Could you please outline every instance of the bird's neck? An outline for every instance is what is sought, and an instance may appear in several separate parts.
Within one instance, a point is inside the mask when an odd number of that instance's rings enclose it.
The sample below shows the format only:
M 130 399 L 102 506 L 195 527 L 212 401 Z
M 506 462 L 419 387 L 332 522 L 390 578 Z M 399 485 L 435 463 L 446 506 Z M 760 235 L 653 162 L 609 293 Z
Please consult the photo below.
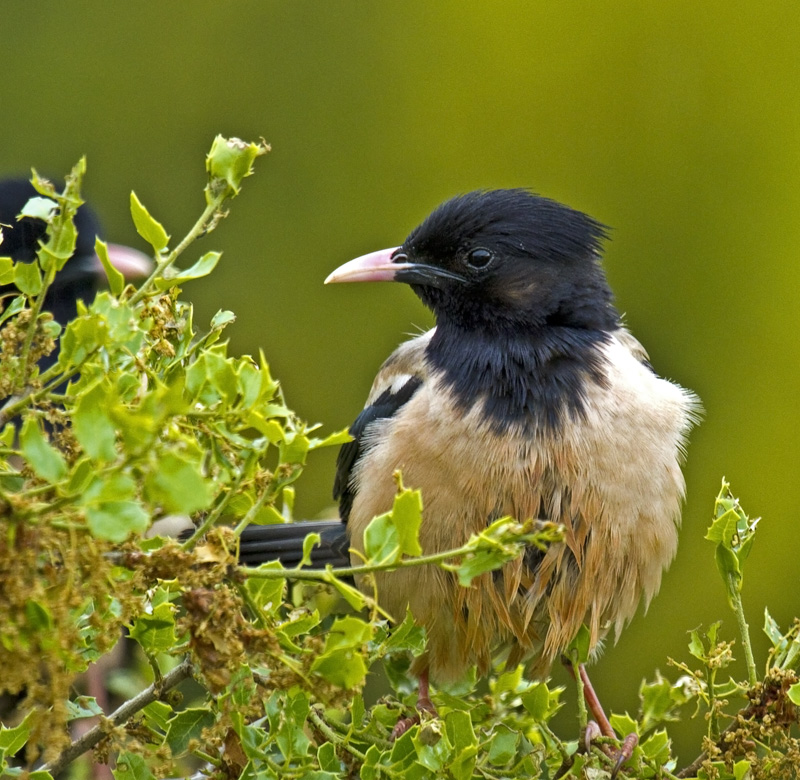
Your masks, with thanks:
M 466 329 L 441 317 L 426 352 L 427 359 L 446 387 L 454 396 L 457 405 L 466 412 L 478 403 L 483 404 L 483 413 L 499 433 L 516 426 L 531 431 L 557 430 L 570 419 L 583 414 L 588 383 L 603 384 L 606 380 L 606 359 L 603 347 L 609 340 L 609 331 L 547 326 L 500 329 L 490 333 L 482 330 Z

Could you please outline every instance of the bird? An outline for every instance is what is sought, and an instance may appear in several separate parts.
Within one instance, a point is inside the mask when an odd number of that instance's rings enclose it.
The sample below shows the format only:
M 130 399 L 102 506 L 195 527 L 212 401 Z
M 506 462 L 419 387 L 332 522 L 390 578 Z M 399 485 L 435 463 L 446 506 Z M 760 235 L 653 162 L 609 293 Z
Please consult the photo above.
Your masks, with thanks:
M 531 546 L 520 558 L 462 588 L 453 573 L 434 566 L 374 573 L 380 605 L 397 620 L 409 613 L 427 631 L 426 651 L 410 667 L 419 682 L 418 710 L 434 711 L 428 684 L 460 680 L 473 665 L 484 675 L 501 650 L 510 665 L 525 661 L 532 678 L 544 678 L 584 625 L 588 629 L 590 649 L 596 656 L 609 633 L 618 634 L 643 601 L 649 603 L 676 551 L 685 484 L 681 469 L 689 432 L 702 411 L 696 394 L 656 374 L 644 349 L 626 327 L 617 308 L 601 261 L 609 229 L 588 215 L 524 188 L 479 190 L 455 196 L 438 206 L 397 246 L 360 256 L 332 271 L 325 283 L 394 281 L 407 284 L 434 316 L 435 327 L 401 344 L 380 367 L 363 410 L 349 429 L 353 439 L 340 448 L 334 485 L 340 520 L 245 528 L 240 541 L 240 559 L 251 566 L 273 558 L 294 566 L 302 559 L 302 540 L 310 530 L 322 535 L 311 566 L 346 566 L 362 559 L 364 529 L 375 516 L 390 510 L 397 487 L 393 474 L 400 470 L 405 486 L 421 490 L 424 508 L 419 540 L 425 555 L 457 548 L 496 519 L 547 520 L 563 526 L 563 540 L 543 550 Z M 603 733 L 614 735 L 597 702 L 597 712 L 586 697 Z M 589 684 L 583 664 L 576 672 Z
M 87 305 L 92 302 L 99 287 L 105 281 L 105 271 L 95 252 L 95 238 L 102 232 L 97 214 L 89 204 L 84 203 L 78 209 L 74 219 L 77 235 L 75 250 L 71 258 L 56 275 L 52 285 L 47 290 L 42 308 L 52 313 L 54 319 L 63 327 L 77 315 L 77 300 L 83 300 Z M 0 180 L 0 228 L 2 232 L 0 255 L 11 258 L 17 262 L 34 262 L 41 241 L 46 239 L 47 225 L 43 220 L 31 217 L 17 218 L 29 199 L 40 196 L 28 179 L 9 177 Z M 138 250 L 118 244 L 107 243 L 109 258 L 113 266 L 129 280 L 147 276 L 152 269 L 152 261 Z M 0 312 L 10 297 L 20 294 L 14 285 L 0 285 Z M 57 350 L 40 360 L 40 367 L 43 371 L 57 360 Z

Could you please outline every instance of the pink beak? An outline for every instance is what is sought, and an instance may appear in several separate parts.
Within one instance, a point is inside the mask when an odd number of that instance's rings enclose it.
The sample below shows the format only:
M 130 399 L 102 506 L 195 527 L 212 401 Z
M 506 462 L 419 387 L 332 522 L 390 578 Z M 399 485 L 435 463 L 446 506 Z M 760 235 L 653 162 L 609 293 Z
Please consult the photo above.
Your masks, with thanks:
M 377 251 L 361 256 L 342 265 L 333 271 L 325 280 L 324 284 L 346 282 L 377 281 L 394 281 L 397 271 L 411 268 L 414 264 L 393 262 L 392 257 L 400 247 L 395 247 Z
M 153 262 L 148 256 L 137 250 L 123 245 L 108 243 L 107 246 L 109 258 L 113 266 L 128 280 L 147 277 L 153 269 Z M 105 272 L 99 258 L 94 257 L 94 269 L 98 276 L 105 279 Z

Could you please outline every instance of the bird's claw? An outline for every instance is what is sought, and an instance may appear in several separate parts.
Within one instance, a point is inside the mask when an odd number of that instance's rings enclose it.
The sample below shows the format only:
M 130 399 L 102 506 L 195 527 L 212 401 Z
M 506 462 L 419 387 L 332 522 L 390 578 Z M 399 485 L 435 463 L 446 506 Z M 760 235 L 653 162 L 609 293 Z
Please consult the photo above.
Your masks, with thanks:
M 590 752 L 592 744 L 597 738 L 603 736 L 600 728 L 596 721 L 590 720 L 587 724 L 584 734 L 584 748 L 587 753 Z
M 612 748 L 608 743 L 600 747 L 603 751 L 614 763 L 611 775 L 612 780 L 616 778 L 621 768 L 627 760 L 631 758 L 634 750 L 638 744 L 638 736 L 632 732 L 623 739 L 618 749 Z M 599 738 L 604 736 L 601 728 L 596 721 L 591 720 L 587 724 L 583 738 L 585 752 L 589 752 L 593 743 Z
M 393 729 L 390 737 L 390 741 L 394 742 L 415 725 L 419 725 L 421 718 L 420 713 L 425 712 L 429 713 L 432 717 L 438 717 L 438 712 L 429 697 L 420 697 L 416 703 L 417 714 L 411 717 L 401 718 L 397 723 Z
M 625 762 L 631 758 L 634 750 L 638 744 L 638 737 L 634 732 L 626 736 L 622 742 L 616 757 L 614 767 L 611 774 L 612 780 L 616 777 L 620 769 Z

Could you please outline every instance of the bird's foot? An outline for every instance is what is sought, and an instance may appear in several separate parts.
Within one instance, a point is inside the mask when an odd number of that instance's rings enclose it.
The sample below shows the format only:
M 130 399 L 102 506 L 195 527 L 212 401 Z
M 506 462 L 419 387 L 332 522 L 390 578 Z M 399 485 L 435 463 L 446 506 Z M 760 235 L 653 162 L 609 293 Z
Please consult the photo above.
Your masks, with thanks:
M 415 725 L 419 725 L 421 718 L 420 713 L 425 712 L 429 713 L 433 717 L 438 717 L 438 712 L 429 697 L 420 697 L 417 702 L 416 706 L 417 714 L 411 717 L 402 718 L 398 721 L 393 730 L 390 739 L 393 742 L 399 738 Z
M 614 763 L 611 775 L 612 780 L 616 777 L 624 763 L 631 758 L 634 750 L 638 743 L 638 736 L 632 732 L 621 741 L 619 749 L 605 743 L 598 746 Z M 609 737 L 616 740 L 616 735 L 610 727 L 604 729 L 594 720 L 588 722 L 584 735 L 584 747 L 587 753 L 591 750 L 592 744 L 602 737 Z

